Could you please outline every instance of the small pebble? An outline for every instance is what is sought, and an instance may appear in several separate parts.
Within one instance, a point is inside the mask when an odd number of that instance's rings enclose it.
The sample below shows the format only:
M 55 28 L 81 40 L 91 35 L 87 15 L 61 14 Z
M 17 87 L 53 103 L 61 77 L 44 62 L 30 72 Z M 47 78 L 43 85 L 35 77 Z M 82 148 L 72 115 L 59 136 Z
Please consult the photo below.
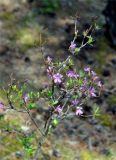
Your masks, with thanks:
M 101 125 L 97 124 L 99 125 L 95 125 L 95 128 L 98 132 L 102 132 L 104 129 Z
M 61 154 L 59 150 L 57 149 L 53 149 L 53 156 L 57 157 L 61 157 Z
M 96 119 L 90 118 L 89 117 L 88 122 L 92 125 L 97 125 L 98 123 L 98 121 Z
M 23 156 L 23 154 L 19 151 L 18 150 L 15 154 L 16 158 L 22 158 Z

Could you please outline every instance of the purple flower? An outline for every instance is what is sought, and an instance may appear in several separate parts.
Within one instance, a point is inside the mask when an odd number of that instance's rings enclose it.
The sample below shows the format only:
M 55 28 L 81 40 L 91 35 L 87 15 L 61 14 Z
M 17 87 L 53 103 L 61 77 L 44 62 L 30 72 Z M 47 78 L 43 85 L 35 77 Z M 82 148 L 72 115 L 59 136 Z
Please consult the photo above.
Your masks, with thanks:
M 96 76 L 96 73 L 93 71 L 91 71 L 92 76 Z
M 0 102 L 0 112 L 1 112 L 5 111 L 4 104 L 3 102 Z
M 76 48 L 76 44 L 72 41 L 69 48 L 73 50 Z
M 62 111 L 62 107 L 59 105 L 58 105 L 55 110 L 56 112 L 61 113 Z
M 70 71 L 72 70 L 68 71 L 66 75 L 71 78 L 76 78 L 76 74 L 72 71 Z
M 100 87 L 102 87 L 102 85 L 101 81 L 98 81 L 97 85 Z
M 82 107 L 77 107 L 76 110 L 76 115 L 80 115 L 79 116 L 83 114 Z
M 51 75 L 53 68 L 54 67 L 49 66 L 47 69 L 48 76 L 49 75 Z
M 62 82 L 62 78 L 63 76 L 59 73 L 57 73 L 53 75 L 53 78 L 54 82 L 60 84 Z
M 24 102 L 27 103 L 29 99 L 29 98 L 27 94 L 26 93 L 23 97 Z
M 87 86 L 81 86 L 80 89 L 83 93 L 84 92 L 87 90 Z
M 95 89 L 93 87 L 89 89 L 89 95 L 92 97 L 96 97 Z
M 50 63 L 52 62 L 52 59 L 49 55 L 47 58 L 47 62 Z
M 75 106 L 79 104 L 79 100 L 74 99 L 76 100 L 72 100 L 72 105 Z
M 85 67 L 84 70 L 86 72 L 90 72 L 91 67 L 90 69 L 90 67 Z
M 4 109 L 4 103 L 2 102 L 0 102 L 0 109 Z

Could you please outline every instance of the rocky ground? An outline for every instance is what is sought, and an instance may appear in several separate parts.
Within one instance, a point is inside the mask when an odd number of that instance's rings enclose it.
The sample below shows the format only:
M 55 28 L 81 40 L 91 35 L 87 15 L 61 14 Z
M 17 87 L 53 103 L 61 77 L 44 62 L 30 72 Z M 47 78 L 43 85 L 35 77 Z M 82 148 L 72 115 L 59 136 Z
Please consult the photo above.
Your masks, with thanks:
M 104 83 L 104 89 L 100 97 L 87 104 L 84 108 L 86 114 L 91 114 L 93 106 L 99 106 L 101 113 L 99 117 L 95 118 L 74 118 L 70 120 L 66 120 L 55 130 L 53 135 L 49 138 L 44 146 L 45 156 L 45 160 L 53 159 L 54 160 L 58 159 L 61 160 L 116 160 L 116 155 L 115 151 L 116 147 L 116 71 L 116 51 L 110 47 L 108 40 L 103 36 L 105 19 L 101 13 L 106 4 L 105 0 L 102 1 L 98 0 L 61 0 L 61 9 L 56 10 L 49 14 L 41 14 L 35 11 L 39 10 L 39 8 L 35 2 L 31 3 L 27 3 L 26 0 L 0 0 L 0 86 L 6 85 L 10 81 L 9 77 L 12 73 L 17 80 L 28 79 L 34 83 L 37 87 L 41 86 L 41 82 L 44 85 L 47 80 L 45 73 L 45 69 L 40 50 L 41 41 L 40 36 L 41 34 L 43 44 L 45 41 L 45 56 L 50 55 L 56 59 L 62 60 L 66 58 L 69 53 L 68 48 L 73 36 L 74 23 L 72 17 L 77 11 L 81 18 L 78 24 L 80 32 L 90 23 L 92 17 L 96 16 L 100 17 L 97 22 L 100 28 L 94 35 L 95 39 L 94 47 L 88 47 L 82 50 L 77 57 L 74 57 L 75 65 L 78 66 L 91 65 L 99 75 Z M 0 160 L 11 160 L 22 159 L 26 160 L 21 147 L 22 147 L 15 133 L 14 134 L 4 133 L 1 130 L 0 143 Z M 14 112 L 12 113 L 7 113 L 4 123 L 0 123 L 1 128 L 10 121 L 17 124 L 16 121 L 20 121 L 23 125 L 25 120 L 22 120 L 22 115 L 18 115 Z M 0 92 L 0 100 L 5 100 L 4 95 Z M 10 140 L 14 137 L 14 141 Z M 25 115 L 24 119 L 28 118 Z

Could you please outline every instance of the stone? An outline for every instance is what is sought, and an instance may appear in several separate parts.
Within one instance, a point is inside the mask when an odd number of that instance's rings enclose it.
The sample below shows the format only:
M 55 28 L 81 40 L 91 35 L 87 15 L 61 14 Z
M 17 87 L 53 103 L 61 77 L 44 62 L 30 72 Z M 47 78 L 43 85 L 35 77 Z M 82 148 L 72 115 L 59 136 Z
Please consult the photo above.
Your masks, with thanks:
M 53 149 L 53 154 L 52 152 L 53 156 L 54 156 L 58 158 L 59 157 L 61 157 L 61 154 L 59 150 L 57 149 Z
M 93 118 L 88 118 L 88 122 L 92 125 L 97 125 L 98 123 L 97 119 Z
M 96 125 L 95 126 L 96 131 L 101 132 L 99 133 L 103 132 L 104 129 L 103 126 L 102 126 L 98 124 Z
M 109 156 L 111 154 L 109 150 L 105 148 L 101 150 L 101 153 L 107 156 Z
M 19 151 L 18 150 L 15 154 L 16 158 L 22 158 L 23 156 L 23 154 Z

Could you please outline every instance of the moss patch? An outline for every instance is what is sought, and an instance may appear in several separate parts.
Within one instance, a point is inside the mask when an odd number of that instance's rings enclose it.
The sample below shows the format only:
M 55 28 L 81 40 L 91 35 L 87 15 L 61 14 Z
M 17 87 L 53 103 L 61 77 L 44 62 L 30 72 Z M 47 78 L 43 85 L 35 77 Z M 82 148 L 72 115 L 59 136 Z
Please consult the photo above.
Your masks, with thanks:
M 108 99 L 107 101 L 109 105 L 116 105 L 116 95 L 111 95 Z
M 2 20 L 11 21 L 15 20 L 15 15 L 14 15 L 10 12 L 2 12 L 1 14 L 0 12 L 0 17 Z
M 97 116 L 97 118 L 100 122 L 101 124 L 108 127 L 112 127 L 113 125 L 113 120 L 111 116 L 107 114 L 99 114 L 101 115 Z

